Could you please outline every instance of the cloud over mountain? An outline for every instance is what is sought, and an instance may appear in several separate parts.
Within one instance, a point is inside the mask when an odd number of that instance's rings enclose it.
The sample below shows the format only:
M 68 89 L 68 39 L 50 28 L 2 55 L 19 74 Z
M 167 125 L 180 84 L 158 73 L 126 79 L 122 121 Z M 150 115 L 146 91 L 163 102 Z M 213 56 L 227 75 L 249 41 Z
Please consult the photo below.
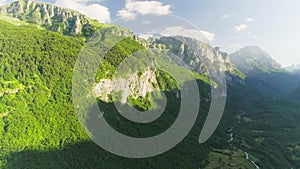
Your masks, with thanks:
M 55 0 L 55 5 L 63 7 L 72 9 L 80 12 L 87 15 L 89 17 L 93 19 L 95 19 L 103 23 L 109 23 L 111 20 L 110 16 L 110 12 L 108 8 L 97 3 L 93 3 L 96 1 L 86 0 Z
M 126 3 L 125 8 L 122 9 L 117 12 L 117 16 L 118 16 L 125 20 L 134 20 L 137 14 L 145 15 L 148 14 L 164 15 L 172 13 L 170 5 L 166 5 L 158 1 L 140 1 L 130 0 L 126 0 Z
M 216 34 L 207 31 L 194 29 L 189 29 L 179 26 L 175 26 L 171 27 L 168 27 L 164 29 L 161 33 L 162 35 L 171 36 L 176 36 L 176 35 L 188 37 L 194 38 L 200 41 L 205 41 L 204 37 L 205 38 L 210 41 L 216 40 L 215 39 Z

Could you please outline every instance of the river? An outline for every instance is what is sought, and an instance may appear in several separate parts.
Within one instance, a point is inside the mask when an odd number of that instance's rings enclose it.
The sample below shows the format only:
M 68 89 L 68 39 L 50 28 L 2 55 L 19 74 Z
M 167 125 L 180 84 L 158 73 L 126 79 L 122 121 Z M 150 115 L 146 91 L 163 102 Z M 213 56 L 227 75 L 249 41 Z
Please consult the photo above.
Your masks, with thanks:
M 246 160 L 250 161 L 255 167 L 256 169 L 260 169 L 260 168 L 254 161 L 250 159 L 249 154 L 245 151 L 241 150 L 244 152 Z M 234 135 L 233 131 L 234 129 L 234 125 L 232 128 L 228 130 L 230 138 L 228 141 L 228 143 L 232 143 L 234 140 Z M 237 115 L 238 123 L 239 125 L 241 122 L 241 115 Z

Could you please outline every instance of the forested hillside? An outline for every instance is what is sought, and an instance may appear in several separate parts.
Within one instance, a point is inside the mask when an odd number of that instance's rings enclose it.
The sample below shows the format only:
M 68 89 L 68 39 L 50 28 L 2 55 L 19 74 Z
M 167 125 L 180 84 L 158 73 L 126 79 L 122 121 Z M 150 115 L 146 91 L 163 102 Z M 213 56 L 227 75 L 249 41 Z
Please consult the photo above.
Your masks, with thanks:
M 0 21 L 0 41 L 1 73 L 0 104 L 1 108 L 0 115 L 0 140 L 1 144 L 0 163 L 2 168 L 119 168 L 135 168 L 139 167 L 148 168 L 164 168 L 172 166 L 178 166 L 192 168 L 206 165 L 208 161 L 207 156 L 209 149 L 209 145 L 199 145 L 196 141 L 201 128 L 200 119 L 204 120 L 205 114 L 208 107 L 207 103 L 203 105 L 200 111 L 203 116 L 200 116 L 194 131 L 177 147 L 173 150 L 160 156 L 148 159 L 137 160 L 118 157 L 103 150 L 91 141 L 80 124 L 75 113 L 71 99 L 71 95 L 73 67 L 79 53 L 83 46 L 84 40 L 80 38 L 73 38 L 64 36 L 57 33 L 41 30 L 31 26 L 16 26 L 4 21 Z M 131 132 L 132 135 L 146 134 L 153 134 L 153 130 L 146 126 L 146 132 L 134 129 L 129 131 L 131 123 L 124 121 L 121 126 L 119 121 L 115 121 L 116 110 L 109 103 L 99 103 L 104 105 L 109 113 L 107 118 L 112 120 L 111 123 L 125 132 Z M 172 123 L 176 115 L 176 102 L 178 102 L 174 94 L 170 93 L 169 95 L 172 101 L 168 105 L 166 111 L 171 112 L 155 123 L 155 127 L 159 126 L 163 129 Z M 198 81 L 204 91 L 208 92 L 209 88 L 208 84 Z M 130 46 L 122 46 L 129 50 Z
M 51 4 L 20 0 L 0 8 L 0 168 L 9 169 L 98 168 L 102 169 L 137 168 L 169 168 L 182 169 L 205 168 L 209 169 L 224 168 L 300 168 L 300 127 L 299 86 L 300 78 L 298 73 L 293 74 L 286 71 L 267 53 L 256 47 L 248 47 L 229 56 L 218 47 L 214 48 L 190 38 L 178 37 L 182 42 L 173 37 L 163 37 L 147 41 L 139 39 L 128 29 L 99 23 L 75 11 L 57 7 Z M 95 83 L 111 84 L 115 72 L 123 61 L 129 58 L 135 60 L 125 67 L 143 67 L 144 62 L 163 64 L 185 83 L 184 71 L 192 71 L 199 88 L 201 101 L 197 119 L 193 128 L 185 139 L 173 149 L 163 154 L 154 157 L 142 159 L 132 159 L 116 156 L 102 149 L 92 141 L 81 124 L 74 107 L 72 92 L 73 71 L 77 60 L 87 43 L 92 35 L 98 28 L 102 32 L 94 39 L 96 43 L 105 42 L 104 48 L 109 51 L 104 56 L 95 77 Z M 123 117 L 118 111 L 113 103 L 112 93 L 108 93 L 109 100 L 101 99 L 101 92 L 95 105 L 89 105 L 91 110 L 97 106 L 104 112 L 103 117 L 114 129 L 129 136 L 140 138 L 154 136 L 167 130 L 176 120 L 181 105 L 179 93 L 180 84 L 167 72 L 161 69 L 151 68 L 151 75 L 144 77 L 145 69 L 138 72 L 129 72 L 134 78 L 135 87 L 125 100 L 126 106 L 133 106 L 141 110 L 153 109 L 152 87 L 145 88 L 145 97 L 138 95 L 141 90 L 136 86 L 142 82 L 151 83 L 153 89 L 166 93 L 167 101 L 164 113 L 156 120 L 148 124 L 135 123 Z M 207 75 L 209 71 L 223 71 L 227 77 L 227 102 L 221 122 L 212 137 L 205 144 L 199 144 L 198 139 L 211 103 L 211 87 L 218 86 Z M 170 57 L 168 52 L 178 55 L 186 63 L 185 67 Z M 143 51 L 148 60 L 134 58 L 137 51 Z M 201 54 L 196 53 L 188 47 L 188 43 L 197 46 Z M 107 48 L 114 43 L 117 34 L 121 40 L 112 48 Z M 86 120 L 95 118 L 91 112 L 85 112 L 90 113 Z M 88 83 L 92 79 L 83 79 Z M 121 70 L 121 76 L 126 73 Z M 154 78 L 154 82 L 148 79 Z M 107 86 L 118 88 L 113 85 Z M 157 49 L 154 53 L 152 49 Z
M 21 22 L 27 24 L 35 25 L 37 27 L 57 32 L 69 36 L 78 36 L 89 37 L 99 28 L 104 25 L 95 20 L 93 20 L 82 14 L 76 11 L 60 7 L 55 6 L 55 5 L 43 2 L 39 2 L 28 0 L 19 0 L 7 5 L 1 6 L 0 9 L 0 17 L 8 19 L 14 18 L 16 19 L 11 22 Z
M 31 27 L 18 27 L 0 20 L 0 48 L 1 66 L 0 70 L 1 94 L 1 99 L 0 109 L 1 116 L 0 120 L 1 126 L 1 162 L 3 166 L 7 165 L 7 160 L 9 157 L 14 158 L 8 154 L 15 152 L 21 152 L 25 150 L 36 150 L 45 151 L 50 148 L 55 149 L 61 148 L 69 144 L 73 144 L 79 141 L 87 140 L 87 136 L 78 122 L 74 112 L 70 97 L 70 93 L 72 74 L 72 67 L 81 48 L 83 43 L 83 39 L 72 38 L 68 38 L 49 31 L 40 31 Z M 17 164 L 24 160 L 13 162 L 16 168 L 21 166 Z

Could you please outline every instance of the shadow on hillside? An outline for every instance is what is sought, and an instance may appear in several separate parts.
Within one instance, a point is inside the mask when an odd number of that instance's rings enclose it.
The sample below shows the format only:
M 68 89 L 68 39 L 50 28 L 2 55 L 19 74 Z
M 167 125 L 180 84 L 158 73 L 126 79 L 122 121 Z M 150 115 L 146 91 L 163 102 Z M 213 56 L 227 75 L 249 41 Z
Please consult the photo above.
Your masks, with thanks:
M 179 168 L 183 169 L 188 168 L 197 168 L 205 166 L 210 148 L 210 144 L 199 144 L 198 139 L 202 126 L 207 114 L 208 103 L 204 103 L 201 107 L 199 115 L 196 123 L 187 137 L 173 149 L 163 154 L 154 157 L 143 159 L 130 159 L 117 156 L 106 151 L 101 148 L 92 141 L 82 141 L 78 143 L 66 145 L 64 148 L 60 149 L 34 150 L 25 150 L 11 153 L 6 157 L 7 161 L 3 168 L 8 169 L 137 169 L 170 168 L 175 169 Z M 112 104 L 103 103 L 99 103 L 101 108 L 109 111 L 110 113 L 105 116 L 105 119 L 117 130 L 125 134 L 137 137 L 147 137 L 164 131 L 167 127 L 173 123 L 177 116 L 177 113 L 166 113 L 149 125 L 142 125 L 138 124 L 132 127 L 131 123 L 123 117 L 119 115 Z M 169 99 L 166 110 L 171 112 L 179 106 L 178 101 L 174 95 L 174 93 L 166 93 Z M 91 107 L 90 120 L 97 116 L 97 114 L 92 114 L 96 107 Z M 222 143 L 227 138 L 223 138 Z M 221 139 L 212 139 L 216 141 Z
M 93 129 L 97 134 L 99 127 L 99 118 L 104 118 L 107 123 L 119 132 L 127 135 L 133 137 L 141 138 L 142 137 L 151 137 L 163 132 L 169 128 L 174 122 L 177 118 L 180 106 L 180 99 L 176 98 L 176 92 L 175 91 L 171 92 L 165 92 L 168 101 L 167 102 L 165 110 L 159 118 L 149 123 L 136 123 L 127 119 L 120 114 L 113 103 L 106 103 L 99 100 L 98 105 L 91 106 L 89 115 L 87 119 L 87 127 L 94 135 Z M 103 115 L 99 115 L 99 107 Z M 125 107 L 129 107 L 129 105 L 122 105 Z
M 190 145 L 186 145 L 186 143 L 162 155 L 151 158 L 143 159 L 130 159 L 117 156 L 109 153 L 103 150 L 90 140 L 72 145 L 69 145 L 62 149 L 58 150 L 49 150 L 45 151 L 39 150 L 26 150 L 19 152 L 10 153 L 7 164 L 2 168 L 9 169 L 84 169 L 88 168 L 93 169 L 136 169 L 141 168 L 145 169 L 149 168 L 195 168 L 200 166 L 201 162 L 205 162 L 204 158 L 207 154 L 207 148 L 196 144 Z

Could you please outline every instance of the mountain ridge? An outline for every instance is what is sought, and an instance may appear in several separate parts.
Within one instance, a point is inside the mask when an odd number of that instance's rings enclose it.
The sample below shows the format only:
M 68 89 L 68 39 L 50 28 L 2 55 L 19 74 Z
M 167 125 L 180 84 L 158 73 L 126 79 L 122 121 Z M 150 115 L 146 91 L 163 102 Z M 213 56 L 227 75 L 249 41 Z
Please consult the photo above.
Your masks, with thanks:
M 96 146 L 89 138 L 78 121 L 76 111 L 80 106 L 73 106 L 71 93 L 73 72 L 72 71 L 79 53 L 85 43 L 72 27 L 64 32 L 58 31 L 54 29 L 42 30 L 21 25 L 8 24 L 0 20 L 0 48 L 1 60 L 0 69 L 2 77 L 0 79 L 1 90 L 0 115 L 0 167 L 11 169 L 20 168 L 121 168 L 125 166 L 129 168 L 205 168 L 211 165 L 215 168 L 253 168 L 251 161 L 263 168 L 299 168 L 300 161 L 293 157 L 299 155 L 299 145 L 296 141 L 300 140 L 299 129 L 299 110 L 289 109 L 282 107 L 283 100 L 274 103 L 273 99 L 283 92 L 297 84 L 289 74 L 278 72 L 276 64 L 272 60 L 265 65 L 268 71 L 261 70 L 261 66 L 249 65 L 258 70 L 243 82 L 228 86 L 228 99 L 222 120 L 218 128 L 210 140 L 200 146 L 197 141 L 199 133 L 208 111 L 211 97 L 209 92 L 212 85 L 201 79 L 196 78 L 202 98 L 199 113 L 195 127 L 180 145 L 169 151 L 154 158 L 140 159 L 126 159 L 115 156 Z M 185 38 L 182 42 L 167 40 L 173 37 L 150 44 L 152 48 L 160 49 L 161 53 L 165 52 L 172 52 L 180 57 L 190 69 L 194 71 L 197 75 L 206 73 L 204 60 L 212 64 L 210 69 L 230 72 L 234 68 L 227 54 L 216 48 L 197 43 L 189 42 Z M 149 126 L 145 125 L 133 124 L 119 115 L 113 104 L 97 100 L 103 112 L 103 116 L 116 130 L 129 136 L 142 138 L 156 135 L 165 131 L 176 119 L 176 112 L 180 107 L 180 102 L 175 89 L 166 92 L 168 102 L 165 113 L 156 121 Z M 109 43 L 113 44 L 110 38 L 117 36 L 128 36 L 124 41 L 116 45 L 105 59 L 108 65 L 100 75 L 101 79 L 105 78 L 110 79 L 114 69 L 127 57 L 146 46 L 139 42 L 130 31 L 113 26 L 108 28 L 104 26 L 99 38 L 95 42 L 105 40 Z M 134 82 L 142 78 L 149 86 L 155 70 L 134 73 Z M 173 81 L 168 74 L 158 75 L 161 79 L 151 85 L 160 85 L 168 87 Z M 131 97 L 134 101 L 145 102 L 146 107 L 149 101 L 138 97 L 144 95 L 146 90 L 140 90 L 140 86 L 132 85 L 143 93 L 134 93 L 137 97 Z M 201 51 L 198 55 L 186 46 L 193 43 Z M 22 13 L 18 16 L 29 16 L 22 21 L 41 18 L 30 14 Z M 100 114 L 95 114 L 91 119 L 98 119 Z M 83 86 L 90 80 L 84 79 Z M 300 89 L 292 91 L 296 95 Z M 179 72 L 179 69 L 171 67 Z M 254 51 L 261 49 L 253 48 Z M 69 18 L 74 21 L 74 17 Z M 256 54 L 261 54 L 248 50 Z
M 238 51 L 229 55 L 230 58 L 234 65 L 236 65 L 243 73 L 248 74 L 252 72 L 264 72 L 268 73 L 273 72 L 280 72 L 285 71 L 279 63 L 274 59 L 273 59 L 271 55 L 257 46 L 246 46 Z
M 52 31 L 61 33 L 65 35 L 72 36 L 82 36 L 87 38 L 91 37 L 96 30 L 108 26 L 112 29 L 107 31 L 115 32 L 115 34 L 123 34 L 126 36 L 131 36 L 133 40 L 139 41 L 133 33 L 128 30 L 121 28 L 120 29 L 115 26 L 112 26 L 108 24 L 102 24 L 95 20 L 90 19 L 83 14 L 74 10 L 56 6 L 52 4 L 44 2 L 39 2 L 28 0 L 20 0 L 10 4 L 0 7 L 0 16 L 11 17 L 27 23 L 40 26 L 45 29 Z M 202 45 L 198 42 L 192 42 L 200 46 L 201 46 L 202 56 L 195 56 L 186 46 L 186 51 L 181 51 L 186 53 L 176 53 L 181 56 L 185 58 L 189 57 L 195 60 L 189 60 L 187 64 L 197 71 L 201 74 L 208 73 L 206 69 L 219 69 L 222 71 L 227 71 L 233 74 L 235 74 L 242 79 L 245 78 L 243 74 L 237 70 L 233 64 L 231 64 L 230 60 L 226 53 L 222 52 L 219 48 L 210 47 L 206 45 Z M 182 45 L 176 46 L 179 51 L 181 47 L 184 50 L 185 44 L 180 44 Z M 147 42 L 143 44 L 145 42 L 140 41 L 141 45 L 147 46 Z M 152 46 L 159 45 L 153 42 Z M 205 61 L 205 64 L 199 62 L 201 61 Z M 161 42 L 163 38 L 157 41 Z M 189 56 L 185 55 L 189 52 Z M 184 40 L 189 38 L 183 38 Z
M 52 4 L 44 2 L 39 2 L 28 0 L 19 0 L 7 5 L 5 5 L 0 7 L 0 16 L 3 16 L 16 18 L 22 21 L 41 26 L 41 27 L 55 32 L 59 32 L 65 35 L 72 36 L 82 36 L 87 37 L 91 36 L 96 29 L 101 27 L 104 25 L 99 22 L 95 20 L 91 19 L 87 17 L 83 14 L 74 10 L 56 6 Z

